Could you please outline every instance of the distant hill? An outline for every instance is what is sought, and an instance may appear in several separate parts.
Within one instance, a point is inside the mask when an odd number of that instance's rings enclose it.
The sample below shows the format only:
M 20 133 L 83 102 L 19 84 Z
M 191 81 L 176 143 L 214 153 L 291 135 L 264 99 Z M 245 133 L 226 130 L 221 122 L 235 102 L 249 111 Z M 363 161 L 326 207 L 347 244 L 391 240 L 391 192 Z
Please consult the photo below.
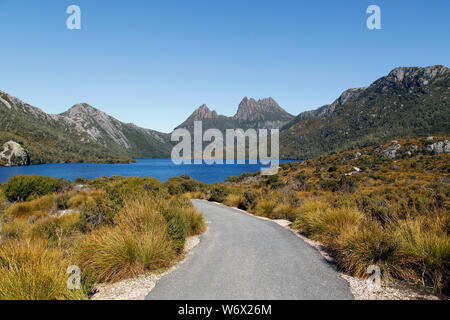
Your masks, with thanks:
M 331 153 L 362 147 L 400 137 L 411 137 L 429 135 L 450 135 L 450 102 L 449 98 L 450 80 L 450 73 L 448 67 L 436 65 L 424 68 L 416 67 L 403 67 L 392 70 L 388 75 L 377 80 L 368 87 L 347 90 L 333 103 L 312 111 L 303 112 L 282 128 L 280 139 L 281 148 L 280 153 L 283 158 L 306 159 Z
M 68 161 L 97 160 L 139 157 L 168 157 L 170 153 L 170 135 L 138 127 L 132 124 L 126 124 L 85 103 L 75 105 L 67 111 L 58 115 L 47 114 L 40 109 L 32 106 L 0 90 L 0 146 L 9 141 L 18 142 L 29 152 L 31 163 L 42 163 Z

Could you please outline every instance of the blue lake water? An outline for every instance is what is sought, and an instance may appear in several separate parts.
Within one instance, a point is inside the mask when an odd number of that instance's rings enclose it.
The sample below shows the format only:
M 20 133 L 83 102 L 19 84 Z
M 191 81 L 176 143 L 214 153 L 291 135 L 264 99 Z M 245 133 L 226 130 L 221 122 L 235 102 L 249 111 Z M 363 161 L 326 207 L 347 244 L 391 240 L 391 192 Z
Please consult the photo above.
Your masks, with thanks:
M 199 165 L 174 165 L 171 159 L 136 159 L 137 163 L 127 164 L 107 164 L 73 163 L 49 164 L 16 167 L 0 167 L 0 182 L 5 182 L 9 177 L 22 174 L 25 175 L 37 175 L 68 179 L 73 180 L 79 177 L 91 179 L 96 177 L 105 176 L 109 177 L 115 175 L 141 177 L 154 177 L 163 182 L 169 178 L 186 174 L 190 175 L 194 179 L 207 183 L 212 183 L 224 181 L 228 176 L 237 176 L 244 172 L 257 172 L 263 166 L 259 164 L 255 165 L 251 164 L 217 165 L 209 165 L 205 164 Z M 282 163 L 287 161 L 279 161 Z

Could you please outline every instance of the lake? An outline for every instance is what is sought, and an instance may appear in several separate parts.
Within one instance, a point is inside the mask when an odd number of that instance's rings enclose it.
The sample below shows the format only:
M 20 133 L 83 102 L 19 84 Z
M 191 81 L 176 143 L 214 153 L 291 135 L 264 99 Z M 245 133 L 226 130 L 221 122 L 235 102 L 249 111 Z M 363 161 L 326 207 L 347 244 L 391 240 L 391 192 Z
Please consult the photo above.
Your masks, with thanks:
M 218 164 L 210 165 L 205 164 L 199 165 L 174 165 L 171 159 L 136 159 L 136 163 L 128 164 L 108 164 L 74 163 L 48 164 L 15 167 L 0 167 L 0 182 L 5 182 L 9 177 L 22 174 L 25 175 L 36 175 L 47 176 L 72 180 L 81 177 L 91 179 L 102 176 L 109 177 L 115 175 L 141 177 L 154 177 L 163 182 L 169 178 L 186 174 L 199 181 L 207 183 L 212 183 L 224 181 L 228 176 L 237 176 L 244 172 L 257 172 L 263 166 L 259 164 L 255 165 L 251 164 L 217 165 Z M 280 163 L 288 162 L 282 160 Z

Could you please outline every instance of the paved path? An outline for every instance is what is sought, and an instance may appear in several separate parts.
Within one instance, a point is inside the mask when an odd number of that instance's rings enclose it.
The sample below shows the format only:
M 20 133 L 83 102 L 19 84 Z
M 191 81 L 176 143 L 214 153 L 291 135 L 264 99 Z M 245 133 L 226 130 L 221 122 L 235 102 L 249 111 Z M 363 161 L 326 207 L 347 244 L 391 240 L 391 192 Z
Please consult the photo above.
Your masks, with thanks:
M 201 238 L 200 244 L 195 247 L 185 262 L 174 271 L 160 279 L 146 299 L 190 299 L 194 300 L 213 299 L 243 299 L 354 299 L 347 284 L 316 250 L 288 230 L 271 221 L 263 220 L 224 206 L 199 200 L 193 200 L 195 207 L 204 214 L 208 222 L 208 230 Z

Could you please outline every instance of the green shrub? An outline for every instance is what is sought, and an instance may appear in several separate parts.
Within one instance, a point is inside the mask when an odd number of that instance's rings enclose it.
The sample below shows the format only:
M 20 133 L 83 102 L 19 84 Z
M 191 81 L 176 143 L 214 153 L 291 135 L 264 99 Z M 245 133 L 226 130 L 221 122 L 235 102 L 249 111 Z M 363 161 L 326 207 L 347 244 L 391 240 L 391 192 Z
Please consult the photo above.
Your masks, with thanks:
M 37 198 L 43 195 L 51 194 L 61 189 L 63 184 L 63 180 L 50 177 L 35 176 L 28 176 L 20 175 L 9 178 L 7 182 L 4 184 L 3 189 L 5 195 L 9 201 L 21 201 L 32 200 Z
M 223 202 L 228 194 L 230 194 L 230 192 L 228 188 L 222 185 L 215 185 L 211 190 L 209 201 L 213 201 L 221 203 Z

